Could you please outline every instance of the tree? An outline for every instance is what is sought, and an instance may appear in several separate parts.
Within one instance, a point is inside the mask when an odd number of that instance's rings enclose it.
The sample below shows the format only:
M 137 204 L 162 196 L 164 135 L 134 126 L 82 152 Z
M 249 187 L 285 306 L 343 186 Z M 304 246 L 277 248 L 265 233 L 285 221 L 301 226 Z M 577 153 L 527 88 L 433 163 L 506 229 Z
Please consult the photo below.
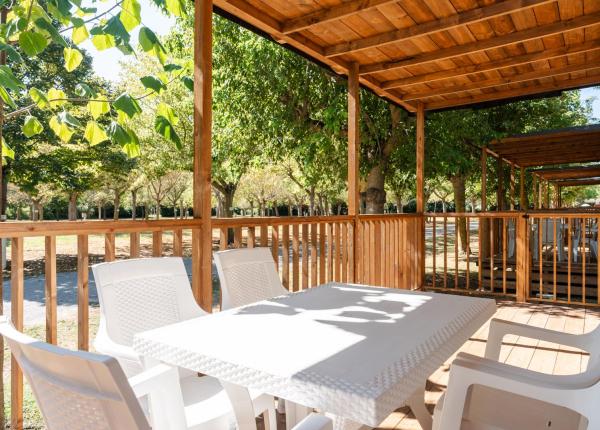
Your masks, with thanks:
M 432 194 L 441 200 L 442 204 L 442 212 L 445 213 L 447 212 L 447 204 L 451 197 L 453 192 L 454 185 L 446 181 L 442 180 L 438 180 L 434 182 Z
M 173 209 L 174 214 L 174 218 L 177 218 L 177 209 L 180 208 L 180 216 L 183 220 L 183 212 L 182 207 L 185 193 L 191 188 L 192 182 L 192 175 L 188 172 L 178 171 L 169 173 L 170 180 L 172 185 L 166 194 L 166 199 L 167 201 Z

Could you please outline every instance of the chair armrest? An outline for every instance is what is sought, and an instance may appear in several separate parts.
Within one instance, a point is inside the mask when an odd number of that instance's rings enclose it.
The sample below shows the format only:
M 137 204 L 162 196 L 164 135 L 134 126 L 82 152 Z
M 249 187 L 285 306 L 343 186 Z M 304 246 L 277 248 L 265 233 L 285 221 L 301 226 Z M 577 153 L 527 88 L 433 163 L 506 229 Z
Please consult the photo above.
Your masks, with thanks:
M 295 426 L 294 426 L 292 430 L 333 430 L 333 423 L 331 419 L 323 415 L 312 413 L 306 417 Z
M 587 335 L 577 335 L 569 334 L 547 329 L 493 318 L 490 323 L 489 332 L 485 353 L 485 357 L 489 359 L 498 361 L 499 359 L 502 342 L 504 336 L 511 334 L 545 341 L 578 348 L 586 350 L 588 339 Z
M 126 375 L 130 377 L 138 373 L 144 369 L 141 361 L 141 357 L 129 346 L 117 343 L 109 337 L 102 323 L 101 324 L 93 343 L 94 348 L 97 352 L 114 357 L 118 360 Z
M 585 416 L 589 416 L 590 396 L 595 395 L 591 387 L 596 383 L 576 375 L 548 375 L 508 365 L 495 361 L 466 354 L 460 353 L 451 365 L 450 376 L 441 415 L 435 418 L 437 428 L 448 430 L 460 428 L 469 387 L 476 385 L 480 385 L 512 393 L 526 397 L 569 408 Z

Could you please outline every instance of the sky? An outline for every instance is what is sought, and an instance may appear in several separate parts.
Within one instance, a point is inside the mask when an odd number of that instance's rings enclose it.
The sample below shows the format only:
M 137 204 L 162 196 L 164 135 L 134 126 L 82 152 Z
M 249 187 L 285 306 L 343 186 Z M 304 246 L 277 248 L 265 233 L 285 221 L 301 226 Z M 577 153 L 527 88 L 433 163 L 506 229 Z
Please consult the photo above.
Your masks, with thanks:
M 81 45 L 93 58 L 93 66 L 96 73 L 100 76 L 110 81 L 117 81 L 121 68 L 120 62 L 128 58 L 115 48 L 104 51 L 98 52 L 92 44 L 90 40 Z M 139 0 L 142 7 L 142 23 L 159 35 L 167 34 L 175 23 L 174 18 L 165 16 L 152 4 L 151 0 Z M 595 88 L 589 88 L 581 90 L 581 100 L 594 99 L 592 107 L 593 111 L 592 116 L 597 122 L 600 121 L 600 87 Z M 133 31 L 132 43 L 133 47 L 137 45 L 137 37 L 139 28 Z M 103 3 L 94 3 L 97 5 Z

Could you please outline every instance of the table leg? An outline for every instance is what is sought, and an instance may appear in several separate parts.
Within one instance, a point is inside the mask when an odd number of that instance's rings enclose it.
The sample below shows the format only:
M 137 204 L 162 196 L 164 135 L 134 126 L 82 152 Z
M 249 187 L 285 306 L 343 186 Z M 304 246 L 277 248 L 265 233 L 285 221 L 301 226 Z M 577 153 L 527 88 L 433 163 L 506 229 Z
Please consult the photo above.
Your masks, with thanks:
M 237 424 L 237 430 L 257 430 L 253 405 L 251 397 L 248 390 L 244 387 L 223 381 L 220 382 L 227 393 L 232 405 Z
M 417 419 L 423 430 L 432 430 L 433 420 L 432 416 L 426 407 L 425 402 L 425 383 L 424 385 L 414 392 L 408 400 L 407 403 L 410 408 Z

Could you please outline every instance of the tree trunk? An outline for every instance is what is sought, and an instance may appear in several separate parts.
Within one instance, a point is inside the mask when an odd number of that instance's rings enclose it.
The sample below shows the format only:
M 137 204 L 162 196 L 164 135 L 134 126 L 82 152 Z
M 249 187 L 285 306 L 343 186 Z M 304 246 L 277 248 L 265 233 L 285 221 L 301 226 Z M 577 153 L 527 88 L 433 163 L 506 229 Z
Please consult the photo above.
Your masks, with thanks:
M 442 212 L 445 213 L 447 212 L 446 201 L 444 200 L 442 200 Z
M 102 205 L 100 204 L 98 204 L 97 210 L 98 212 L 97 217 L 99 221 L 102 217 Z
M 21 220 L 21 205 L 19 205 L 21 204 L 17 205 L 16 212 L 16 219 L 17 221 Z
M 455 207 L 455 212 L 462 213 L 466 212 L 466 199 L 465 195 L 466 179 L 463 175 L 458 175 L 451 178 L 451 182 L 453 187 Z M 467 242 L 467 231 L 466 220 L 463 216 L 457 219 L 460 238 L 460 250 L 469 254 L 469 250 Z
M 397 197 L 396 199 L 396 203 L 397 209 L 396 207 L 396 212 L 400 214 L 403 213 L 403 202 L 401 197 Z
M 161 208 L 160 201 L 156 201 L 155 209 L 156 211 L 156 220 L 160 219 L 160 210 Z
M 77 193 L 73 192 L 69 194 L 68 219 L 71 221 L 77 220 Z
M 116 220 L 120 219 L 119 218 L 120 199 L 120 195 L 116 192 L 115 191 L 114 202 L 113 200 L 114 206 L 113 219 Z
M 133 190 L 131 191 L 132 207 L 132 220 L 136 220 L 136 216 L 137 200 L 137 190 Z
M 315 204 L 315 186 L 311 187 L 308 194 L 309 198 L 309 216 L 314 216 Z
M 280 216 L 279 211 L 278 202 L 276 201 L 275 200 L 274 205 L 275 216 L 278 217 Z
M 382 214 L 384 211 L 384 206 L 386 199 L 386 194 L 384 186 L 385 182 L 385 177 L 381 165 L 375 165 L 370 171 L 367 177 L 367 187 L 365 199 L 366 201 L 366 214 Z

